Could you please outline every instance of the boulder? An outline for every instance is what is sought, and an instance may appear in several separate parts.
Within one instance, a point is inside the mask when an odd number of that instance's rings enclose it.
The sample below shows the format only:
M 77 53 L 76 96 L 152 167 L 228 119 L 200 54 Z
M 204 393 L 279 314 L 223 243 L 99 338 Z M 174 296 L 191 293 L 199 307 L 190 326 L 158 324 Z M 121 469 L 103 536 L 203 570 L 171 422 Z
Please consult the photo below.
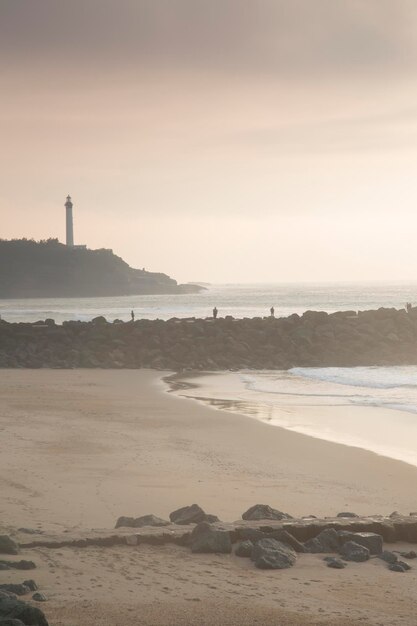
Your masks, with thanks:
M 393 511 L 389 516 L 391 519 L 402 518 L 405 516 L 401 513 L 397 511 Z
M 147 526 L 158 527 L 162 527 L 170 525 L 170 522 L 162 519 L 152 514 L 136 518 L 130 517 L 120 517 L 117 521 L 115 528 L 124 527 L 139 528 Z
M 277 530 L 272 532 L 266 535 L 267 538 L 273 538 L 292 547 L 297 553 L 302 553 L 306 552 L 305 546 L 300 542 L 291 534 L 287 531 L 282 529 Z
M 397 564 L 401 566 L 404 570 L 404 571 L 408 571 L 412 569 L 410 565 L 407 563 L 403 561 L 399 560 L 398 562 L 397 560 Z
M 18 596 L 25 595 L 31 590 L 25 585 L 23 584 L 6 583 L 2 583 L 4 584 L 0 584 L 0 591 L 3 591 L 10 592 Z
M 362 562 L 369 560 L 370 556 L 370 552 L 369 549 L 353 541 L 348 541 L 341 547 L 340 552 L 344 559 L 349 561 Z
M 196 504 L 191 505 L 183 507 L 170 513 L 169 517 L 171 522 L 181 525 L 185 525 L 194 523 L 197 524 L 201 522 L 205 521 L 206 514 L 202 508 Z
M 47 620 L 44 614 L 41 610 L 15 598 L 5 597 L 0 597 L 0 619 L 16 619 L 21 621 L 25 626 L 48 626 Z
M 91 320 L 91 323 L 95 325 L 103 325 L 107 324 L 107 321 L 105 317 L 103 316 L 97 316 Z
M 304 543 L 304 547 L 306 552 L 313 553 L 319 553 L 338 552 L 340 546 L 338 534 L 335 529 L 325 529 L 319 533 L 316 537 L 311 539 Z
M 294 565 L 297 559 L 297 554 L 291 547 L 276 540 L 271 538 L 265 538 L 257 542 L 253 548 L 251 557 L 256 567 L 262 569 L 283 569 L 288 568 Z
M 33 579 L 31 579 L 23 581 L 23 585 L 27 587 L 30 591 L 37 591 L 38 587 L 36 583 Z
M 387 563 L 390 564 L 396 563 L 398 560 L 398 555 L 393 552 L 385 550 L 378 557 Z
M 127 527 L 131 528 L 134 527 L 135 518 L 131 517 L 122 516 L 118 518 L 118 519 L 115 526 L 115 529 L 122 527 Z
M 34 569 L 36 568 L 36 564 L 34 562 L 26 560 L 14 561 L 4 560 L 0 560 L 0 569 L 2 569 L 5 565 L 4 569 L 12 569 L 10 568 L 21 570 L 29 570 Z
M 242 541 L 250 540 L 253 543 L 266 537 L 266 533 L 257 528 L 239 528 L 235 534 L 238 536 L 235 539 Z
M 205 514 L 205 519 L 203 520 L 211 524 L 218 522 L 220 522 L 220 520 L 216 515 L 210 514 Z
M 5 554 L 16 555 L 19 551 L 19 547 L 17 543 L 7 535 L 0 535 L 0 554 Z
M 375 533 L 367 532 L 358 532 L 354 533 L 347 531 L 338 531 L 339 540 L 342 545 L 348 541 L 352 541 L 369 549 L 371 555 L 378 555 L 382 553 L 383 549 L 383 539 L 381 535 Z
M 47 597 L 43 594 L 39 592 L 37 592 L 32 595 L 32 599 L 35 601 L 39 602 L 43 602 L 47 601 Z
M 251 557 L 252 552 L 254 545 L 252 541 L 250 540 L 244 540 L 246 541 L 239 542 L 236 547 L 235 551 L 235 555 L 239 557 Z
M 410 559 L 414 559 L 417 558 L 417 552 L 416 552 L 412 550 L 411 551 L 403 552 L 398 553 L 404 558 Z
M 207 522 L 200 522 L 194 529 L 191 534 L 190 539 L 191 551 L 194 553 L 231 553 L 232 549 L 232 545 L 229 532 L 225 530 L 219 530 L 215 529 Z
M 339 518 L 356 518 L 360 517 L 356 514 L 351 512 L 339 512 L 336 517 Z
M 272 519 L 276 520 L 291 519 L 293 518 L 291 516 L 278 510 L 272 508 L 268 505 L 257 504 L 249 508 L 246 512 L 242 514 L 242 519 L 247 520 L 255 520 Z
M 406 570 L 401 564 L 397 562 L 397 563 L 390 564 L 388 569 L 391 571 L 402 573 L 404 573 Z

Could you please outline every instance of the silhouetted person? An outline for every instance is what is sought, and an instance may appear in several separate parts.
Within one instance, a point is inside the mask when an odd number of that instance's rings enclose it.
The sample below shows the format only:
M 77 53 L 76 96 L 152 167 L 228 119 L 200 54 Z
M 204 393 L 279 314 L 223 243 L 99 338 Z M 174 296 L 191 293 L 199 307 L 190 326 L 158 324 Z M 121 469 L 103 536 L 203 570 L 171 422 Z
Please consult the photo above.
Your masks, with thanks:
M 133 310 L 131 312 L 131 321 L 134 322 L 135 320 L 135 314 Z
M 218 310 L 217 307 L 214 307 L 213 312 L 213 318 L 216 319 L 218 314 Z
M 406 309 L 407 313 L 410 313 L 412 308 L 412 304 L 408 302 L 406 304 Z
M 273 305 L 270 309 L 271 318 L 272 317 L 276 316 L 275 315 L 275 310 Z

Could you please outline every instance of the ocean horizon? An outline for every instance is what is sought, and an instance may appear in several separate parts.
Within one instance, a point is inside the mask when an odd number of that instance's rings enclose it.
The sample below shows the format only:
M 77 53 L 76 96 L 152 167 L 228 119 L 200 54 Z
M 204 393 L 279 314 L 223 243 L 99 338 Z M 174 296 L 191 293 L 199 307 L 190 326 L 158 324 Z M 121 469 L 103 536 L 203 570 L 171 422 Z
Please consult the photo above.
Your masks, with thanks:
M 195 317 L 202 318 L 211 316 L 213 307 L 217 307 L 220 318 L 229 315 L 237 318 L 269 316 L 270 307 L 274 305 L 276 317 L 285 317 L 294 313 L 301 314 L 307 310 L 325 311 L 329 313 L 341 310 L 366 310 L 384 307 L 404 308 L 406 302 L 417 303 L 417 282 L 391 282 L 357 283 L 353 282 L 337 283 L 302 283 L 212 284 L 198 294 L 138 295 L 108 297 L 0 299 L 0 314 L 2 319 L 11 322 L 31 322 L 52 318 L 58 323 L 69 320 L 89 321 L 97 316 L 104 316 L 109 322 L 117 319 L 128 321 L 133 308 L 136 319 L 159 319 L 166 320 L 174 317 L 183 318 Z

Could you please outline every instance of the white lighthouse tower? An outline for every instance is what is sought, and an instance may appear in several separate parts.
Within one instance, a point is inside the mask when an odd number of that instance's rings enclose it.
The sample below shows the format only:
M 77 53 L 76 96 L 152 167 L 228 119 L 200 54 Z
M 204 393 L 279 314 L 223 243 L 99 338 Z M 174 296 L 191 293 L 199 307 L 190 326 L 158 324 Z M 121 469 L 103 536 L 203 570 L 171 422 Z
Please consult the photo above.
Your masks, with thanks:
M 68 195 L 66 199 L 65 205 L 66 211 L 66 245 L 70 247 L 74 247 L 74 243 L 73 220 L 73 204 L 69 195 Z

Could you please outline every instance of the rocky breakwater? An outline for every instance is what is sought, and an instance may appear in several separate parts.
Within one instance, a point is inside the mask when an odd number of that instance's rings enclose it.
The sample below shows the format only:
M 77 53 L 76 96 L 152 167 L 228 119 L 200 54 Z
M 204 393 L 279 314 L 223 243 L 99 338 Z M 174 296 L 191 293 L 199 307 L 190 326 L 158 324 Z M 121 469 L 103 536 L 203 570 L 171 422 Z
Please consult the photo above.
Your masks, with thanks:
M 198 319 L 142 320 L 126 323 L 120 322 L 108 323 L 102 316 L 88 323 L 72 321 L 57 326 L 53 320 L 14 324 L 0 321 L 0 367 L 55 368 L 150 368 L 180 371 L 185 369 L 216 370 L 251 368 L 262 369 L 284 369 L 295 367 L 417 364 L 417 307 L 410 311 L 382 308 L 374 311 L 352 311 L 332 313 L 308 311 L 301 316 L 295 314 L 285 318 L 234 319 L 230 317 L 215 319 Z
M 41 537 L 28 541 L 26 528 L 13 533 L 13 538 L 3 534 L 0 547 L 5 554 L 14 554 L 22 550 L 27 551 L 34 548 L 59 549 L 63 548 L 86 549 L 90 548 L 105 549 L 115 546 L 139 547 L 145 544 L 159 546 L 170 544 L 189 549 L 194 553 L 213 553 L 251 559 L 255 567 L 262 569 L 285 569 L 293 566 L 305 555 L 315 555 L 318 564 L 335 569 L 343 569 L 353 562 L 359 563 L 377 559 L 381 567 L 385 567 L 394 572 L 408 572 L 413 566 L 407 562 L 417 558 L 414 546 L 417 542 L 417 512 L 406 515 L 395 512 L 388 516 L 359 516 L 352 513 L 340 513 L 335 517 L 321 519 L 311 516 L 297 518 L 264 504 L 255 505 L 242 514 L 242 519 L 233 523 L 222 522 L 214 515 L 208 514 L 196 503 L 171 512 L 169 521 L 151 514 L 139 517 L 122 516 L 118 519 L 114 530 L 66 531 L 62 534 L 42 533 Z M 28 592 L 26 586 L 34 581 L 25 581 L 20 585 L 0 584 L 0 591 L 22 595 Z M 393 544 L 394 550 L 386 550 L 384 544 Z M 14 561 L 15 568 L 19 561 Z

